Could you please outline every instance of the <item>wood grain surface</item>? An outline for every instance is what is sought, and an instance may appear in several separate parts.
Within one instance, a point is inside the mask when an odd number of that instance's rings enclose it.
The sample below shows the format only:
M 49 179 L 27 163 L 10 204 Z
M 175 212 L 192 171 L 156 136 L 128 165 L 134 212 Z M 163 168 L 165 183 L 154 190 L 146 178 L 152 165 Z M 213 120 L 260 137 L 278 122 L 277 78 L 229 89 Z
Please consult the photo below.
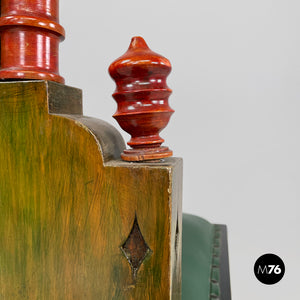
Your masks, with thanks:
M 82 116 L 80 90 L 46 81 L 0 82 L 0 299 L 39 299 L 81 300 L 86 299 L 152 299 L 181 299 L 181 199 L 182 161 L 176 158 L 169 158 L 157 163 L 130 163 L 119 160 L 125 146 L 120 134 L 111 126 L 102 121 Z M 140 246 L 136 238 L 142 236 L 150 251 L 142 258 L 135 277 L 131 266 L 122 248 L 132 231 L 136 219 L 140 233 L 134 230 L 132 252 Z

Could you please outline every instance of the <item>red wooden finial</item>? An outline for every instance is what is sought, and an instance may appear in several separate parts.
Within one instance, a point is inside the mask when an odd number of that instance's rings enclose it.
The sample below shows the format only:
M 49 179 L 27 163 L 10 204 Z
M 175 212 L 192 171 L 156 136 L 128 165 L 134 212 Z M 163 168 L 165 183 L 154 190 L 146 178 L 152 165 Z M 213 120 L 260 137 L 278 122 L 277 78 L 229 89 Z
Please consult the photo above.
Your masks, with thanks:
M 131 135 L 131 139 L 127 144 L 133 148 L 126 150 L 121 154 L 122 160 L 133 161 L 152 160 L 172 156 L 172 151 L 167 147 L 160 146 L 164 141 L 158 134 L 168 123 L 171 116 L 174 111 L 169 107 L 168 99 L 172 91 L 168 87 L 166 83 L 166 78 L 171 70 L 171 65 L 168 59 L 150 50 L 142 37 L 133 37 L 127 52 L 111 64 L 109 68 L 109 73 L 116 83 L 116 89 L 113 96 L 118 105 L 117 111 L 114 115 L 114 117 L 122 128 Z
M 64 83 L 64 79 L 59 75 L 58 66 L 58 52 L 59 42 L 64 39 L 65 32 L 63 28 L 59 23 L 58 10 L 58 0 L 1 0 L 1 13 L 0 24 L 1 46 L 1 58 L 0 79 L 41 79 L 54 81 Z

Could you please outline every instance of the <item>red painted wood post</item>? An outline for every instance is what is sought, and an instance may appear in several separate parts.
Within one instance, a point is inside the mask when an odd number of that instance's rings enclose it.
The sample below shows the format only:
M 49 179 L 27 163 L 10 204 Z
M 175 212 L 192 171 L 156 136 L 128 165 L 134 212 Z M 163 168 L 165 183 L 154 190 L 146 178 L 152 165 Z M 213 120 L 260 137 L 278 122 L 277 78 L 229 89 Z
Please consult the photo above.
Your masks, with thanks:
M 37 0 L 33 1 L 23 0 L 1 0 L 1 13 L 0 24 L 1 46 L 1 58 L 0 79 L 36 79 L 49 80 L 64 83 L 64 78 L 59 75 L 59 42 L 64 39 L 65 33 L 63 27 L 59 25 L 58 4 L 58 0 Z
M 118 105 L 117 111 L 114 115 L 114 117 L 122 128 L 131 135 L 131 139 L 127 144 L 133 148 L 125 150 L 121 155 L 123 160 L 130 161 L 156 160 L 166 157 L 172 156 L 172 152 L 168 147 L 160 145 L 165 141 L 159 135 L 160 131 L 166 127 L 173 112 L 168 103 L 168 99 L 172 91 L 166 84 L 166 79 L 171 70 L 171 65 L 168 59 L 150 50 L 142 37 L 134 37 L 126 53 L 111 64 L 109 68 L 109 73 L 116 83 L 116 89 L 113 96 Z

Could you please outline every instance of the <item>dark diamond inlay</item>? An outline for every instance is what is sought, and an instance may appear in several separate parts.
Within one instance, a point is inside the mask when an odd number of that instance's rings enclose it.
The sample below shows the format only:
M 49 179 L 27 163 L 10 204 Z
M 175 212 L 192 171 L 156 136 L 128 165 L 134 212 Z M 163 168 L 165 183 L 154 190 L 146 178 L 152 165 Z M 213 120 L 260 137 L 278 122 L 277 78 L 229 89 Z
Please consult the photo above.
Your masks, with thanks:
M 133 225 L 133 226 L 129 235 L 126 241 L 125 242 L 121 247 L 121 249 L 130 264 L 132 271 L 134 281 L 135 279 L 138 271 L 141 265 L 147 256 L 147 255 L 152 253 L 152 251 L 147 244 L 144 239 L 141 232 L 138 223 L 136 215 L 135 217 Z

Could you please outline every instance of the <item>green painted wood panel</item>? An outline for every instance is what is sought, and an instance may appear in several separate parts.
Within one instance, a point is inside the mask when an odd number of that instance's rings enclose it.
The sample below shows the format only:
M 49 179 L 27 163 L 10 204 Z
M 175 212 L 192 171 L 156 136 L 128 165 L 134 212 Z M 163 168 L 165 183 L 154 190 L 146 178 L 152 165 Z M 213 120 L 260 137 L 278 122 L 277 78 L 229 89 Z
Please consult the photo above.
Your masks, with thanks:
M 118 132 L 109 125 L 101 121 L 82 116 L 80 91 L 69 87 L 44 81 L 0 82 L 0 299 L 52 299 L 104 299 L 181 299 L 181 185 L 182 163 L 180 159 L 171 158 L 159 163 L 126 163 L 119 160 L 120 151 L 124 148 L 124 143 Z M 140 231 L 151 252 L 142 262 L 135 279 L 129 263 L 121 248 L 131 231 L 136 217 Z

